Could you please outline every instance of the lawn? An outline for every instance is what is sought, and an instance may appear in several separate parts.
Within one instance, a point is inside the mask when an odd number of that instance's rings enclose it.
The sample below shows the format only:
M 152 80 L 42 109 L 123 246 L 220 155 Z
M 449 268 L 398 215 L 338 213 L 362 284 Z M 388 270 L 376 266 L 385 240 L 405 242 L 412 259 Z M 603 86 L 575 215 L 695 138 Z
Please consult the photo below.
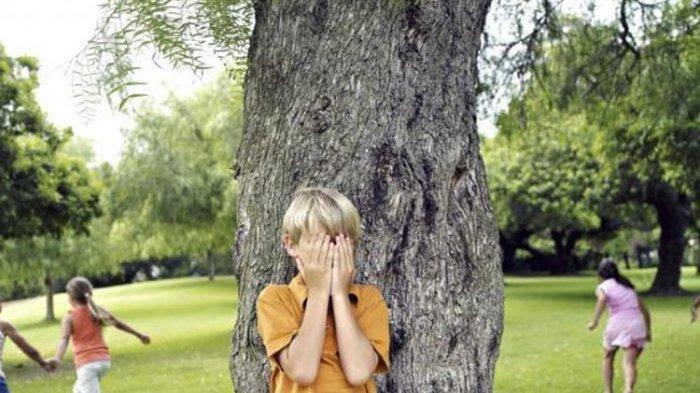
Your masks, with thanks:
M 178 279 L 128 285 L 96 290 L 96 300 L 134 326 L 152 335 L 153 343 L 144 347 L 133 337 L 110 328 L 106 329 L 105 337 L 113 356 L 112 370 L 102 382 L 105 392 L 232 392 L 227 365 L 230 346 L 230 334 L 235 318 L 236 287 L 231 277 L 219 277 L 214 283 L 201 278 Z M 585 327 L 594 306 L 595 277 L 591 274 L 572 277 L 507 277 L 506 300 L 506 324 L 496 374 L 496 393 L 555 393 L 602 392 L 599 369 L 602 326 L 594 332 L 588 332 Z M 652 313 L 654 340 L 640 359 L 638 393 L 683 393 L 699 391 L 700 380 L 700 325 L 689 325 L 689 308 L 691 297 L 678 298 L 646 298 Z M 47 375 L 18 351 L 14 345 L 7 344 L 4 367 L 14 393 L 70 392 L 74 376 L 71 362 L 65 362 L 57 374 Z M 5 304 L 2 317 L 13 321 L 23 334 L 47 356 L 53 355 L 59 332 L 59 323 L 40 323 L 44 310 L 44 298 L 36 298 Z M 650 285 L 654 271 L 645 270 L 627 273 L 642 290 Z M 700 279 L 689 269 L 684 271 L 683 287 L 700 292 Z M 64 315 L 68 308 L 65 295 L 57 295 L 57 315 Z M 621 380 L 621 358 L 617 358 L 619 388 Z
M 590 276 L 566 277 L 507 277 L 505 326 L 500 355 L 496 371 L 496 393 L 559 392 L 571 393 L 582 392 L 603 392 L 600 373 L 602 332 L 605 320 L 593 333 L 587 330 L 586 325 L 592 314 L 595 300 L 593 292 L 597 282 L 591 272 Z M 639 360 L 637 393 L 687 393 L 700 391 L 700 324 L 689 325 L 689 308 L 692 296 L 673 298 L 644 298 L 651 311 L 653 340 Z M 651 286 L 654 270 L 633 270 L 625 273 L 642 291 Z M 686 289 L 700 292 L 700 277 L 693 275 L 695 269 L 685 269 L 681 284 Z M 622 392 L 622 358 L 618 355 L 616 362 L 616 391 Z
M 187 278 L 126 285 L 96 290 L 96 301 L 133 326 L 151 335 L 153 344 L 144 347 L 135 337 L 109 327 L 105 331 L 105 338 L 112 354 L 112 368 L 101 384 L 105 392 L 232 392 L 232 386 L 228 366 L 231 332 L 235 319 L 236 287 L 232 277 L 219 277 L 213 283 L 201 278 Z M 70 392 L 75 379 L 70 350 L 59 372 L 49 375 L 28 359 L 11 343 L 6 348 L 4 367 L 12 393 L 41 393 Z M 45 303 L 43 297 L 5 304 L 1 317 L 12 321 L 24 336 L 46 356 L 53 356 L 60 332 L 59 324 L 39 322 L 43 317 Z M 65 294 L 56 296 L 57 316 L 64 316 L 69 308 Z

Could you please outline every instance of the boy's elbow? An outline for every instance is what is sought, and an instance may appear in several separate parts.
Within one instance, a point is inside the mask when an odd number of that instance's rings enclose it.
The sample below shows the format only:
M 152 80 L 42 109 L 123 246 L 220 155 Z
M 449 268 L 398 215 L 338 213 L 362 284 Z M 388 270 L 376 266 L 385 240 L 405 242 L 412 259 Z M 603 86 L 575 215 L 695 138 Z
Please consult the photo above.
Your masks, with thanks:
M 369 378 L 369 375 L 359 375 L 355 376 L 350 376 L 346 379 L 350 385 L 354 387 L 358 387 L 362 386 L 366 383 Z
M 317 377 L 318 373 L 318 366 L 314 367 L 306 362 L 289 362 L 283 366 L 283 372 L 291 379 L 299 385 L 304 387 L 312 385 L 315 381 Z
M 288 376 L 295 382 L 299 385 L 305 387 L 312 385 L 315 381 L 317 377 L 317 370 L 299 370 L 295 372 L 289 373 L 288 372 Z
M 348 383 L 354 387 L 363 386 L 367 382 L 371 375 L 372 374 L 362 370 L 354 370 L 346 373 L 346 379 Z

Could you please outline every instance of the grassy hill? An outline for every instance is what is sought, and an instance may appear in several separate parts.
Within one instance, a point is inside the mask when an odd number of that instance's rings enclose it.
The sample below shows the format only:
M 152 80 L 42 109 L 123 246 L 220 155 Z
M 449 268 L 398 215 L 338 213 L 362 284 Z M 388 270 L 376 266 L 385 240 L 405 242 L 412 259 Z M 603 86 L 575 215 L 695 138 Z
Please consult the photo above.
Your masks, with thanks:
M 121 318 L 152 336 L 153 344 L 144 347 L 133 337 L 111 328 L 106 329 L 105 336 L 113 357 L 112 369 L 103 381 L 104 392 L 232 392 L 228 368 L 231 331 L 235 320 L 236 286 L 231 277 L 219 277 L 214 283 L 202 278 L 177 279 L 120 286 L 96 290 L 96 300 Z M 602 392 L 600 372 L 602 326 L 592 333 L 585 328 L 594 307 L 595 276 L 589 274 L 573 277 L 507 277 L 505 329 L 496 374 L 496 393 Z M 652 314 L 654 339 L 639 361 L 639 381 L 637 393 L 684 393 L 697 391 L 700 384 L 700 324 L 690 326 L 688 309 L 692 297 L 678 298 L 646 298 Z M 48 375 L 27 359 L 11 344 L 7 344 L 5 356 L 5 369 L 13 393 L 69 392 L 75 378 L 71 362 L 67 360 L 57 374 Z M 29 340 L 47 356 L 53 355 L 60 331 L 58 323 L 40 322 L 44 314 L 44 298 L 36 298 L 6 304 L 2 317 L 12 321 Z M 627 272 L 636 285 L 644 290 L 650 286 L 654 271 L 649 270 Z M 682 284 L 686 289 L 700 291 L 700 277 L 693 275 L 693 269 L 685 269 Z M 56 297 L 57 315 L 63 316 L 69 308 L 65 294 Z M 616 381 L 621 392 L 621 357 L 617 358 Z

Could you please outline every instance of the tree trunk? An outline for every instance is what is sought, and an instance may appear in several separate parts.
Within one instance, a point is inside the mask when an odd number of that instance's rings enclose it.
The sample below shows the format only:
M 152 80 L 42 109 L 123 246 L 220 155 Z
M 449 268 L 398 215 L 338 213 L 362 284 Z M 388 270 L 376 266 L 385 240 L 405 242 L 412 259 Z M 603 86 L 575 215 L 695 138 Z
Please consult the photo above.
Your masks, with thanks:
M 294 273 L 294 265 L 283 255 L 279 233 L 282 217 L 297 186 L 319 185 L 337 188 L 355 203 L 363 218 L 364 234 L 356 251 L 357 281 L 379 285 L 391 310 L 391 372 L 377 380 L 381 392 L 491 392 L 503 321 L 503 286 L 497 232 L 485 180 L 476 127 L 475 89 L 477 52 L 489 0 L 450 1 L 429 0 L 407 4 L 400 1 L 302 1 L 280 0 L 255 2 L 256 20 L 250 47 L 245 100 L 246 123 L 236 171 L 241 189 L 238 210 L 239 225 L 233 256 L 239 284 L 239 311 L 232 341 L 231 370 L 236 392 L 266 392 L 269 367 L 255 324 L 255 297 L 269 283 L 287 282 Z
M 56 321 L 54 310 L 54 301 L 53 296 L 54 298 L 53 280 L 49 271 L 45 271 L 44 283 L 46 295 L 46 312 L 45 321 Z
M 659 267 L 649 293 L 664 295 L 678 295 L 683 293 L 680 287 L 681 270 L 686 242 L 685 232 L 689 224 L 690 212 L 690 203 L 688 199 L 678 193 L 667 184 L 659 184 L 655 189 L 649 200 L 656 210 L 659 224 L 661 230 L 658 250 L 659 260 Z
M 580 236 L 578 231 L 560 231 L 552 230 L 551 236 L 555 246 L 555 251 L 556 257 L 553 264 L 550 269 L 550 274 L 560 274 L 569 273 L 576 268 L 575 246 Z
M 505 233 L 499 230 L 499 242 L 502 252 L 502 267 L 504 272 L 510 272 L 516 270 L 517 266 L 516 255 L 518 249 L 523 247 L 526 243 L 530 236 L 530 232 L 525 230 L 519 230 L 512 233 Z
M 210 250 L 208 250 L 206 256 L 207 261 L 208 265 L 208 275 L 209 281 L 214 281 L 216 272 L 215 263 L 214 259 Z

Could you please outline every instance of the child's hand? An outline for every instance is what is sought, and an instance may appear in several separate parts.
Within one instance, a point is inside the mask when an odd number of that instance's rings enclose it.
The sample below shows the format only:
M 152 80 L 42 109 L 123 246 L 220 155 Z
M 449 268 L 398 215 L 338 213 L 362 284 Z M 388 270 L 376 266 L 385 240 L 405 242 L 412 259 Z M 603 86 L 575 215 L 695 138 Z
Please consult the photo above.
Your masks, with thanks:
M 333 250 L 335 246 L 330 241 L 330 236 L 323 234 L 317 234 L 313 238 L 309 253 L 304 258 L 296 259 L 297 266 L 310 294 L 313 293 L 329 294 L 331 286 L 331 274 Z
M 652 336 L 651 332 L 648 332 L 645 337 L 647 342 L 651 342 L 652 340 Z
M 42 368 L 43 369 L 47 372 L 51 372 L 54 370 L 47 360 L 42 359 L 40 363 L 39 363 Z
M 587 326 L 588 326 L 588 330 L 591 331 L 595 329 L 597 327 L 598 323 L 597 321 L 590 321 Z
M 697 320 L 698 312 L 698 308 L 694 306 L 690 307 L 691 319 L 690 323 L 692 323 L 696 321 Z
M 50 358 L 52 359 L 47 360 L 46 364 L 43 368 L 48 372 L 53 372 L 57 370 L 61 363 L 58 359 L 54 358 Z
M 344 235 L 336 236 L 336 246 L 333 258 L 331 292 L 332 296 L 347 296 L 350 286 L 353 281 L 355 272 L 352 240 Z
M 146 345 L 150 344 L 151 340 L 150 336 L 145 334 L 142 334 L 138 336 L 139 340 L 145 345 Z

